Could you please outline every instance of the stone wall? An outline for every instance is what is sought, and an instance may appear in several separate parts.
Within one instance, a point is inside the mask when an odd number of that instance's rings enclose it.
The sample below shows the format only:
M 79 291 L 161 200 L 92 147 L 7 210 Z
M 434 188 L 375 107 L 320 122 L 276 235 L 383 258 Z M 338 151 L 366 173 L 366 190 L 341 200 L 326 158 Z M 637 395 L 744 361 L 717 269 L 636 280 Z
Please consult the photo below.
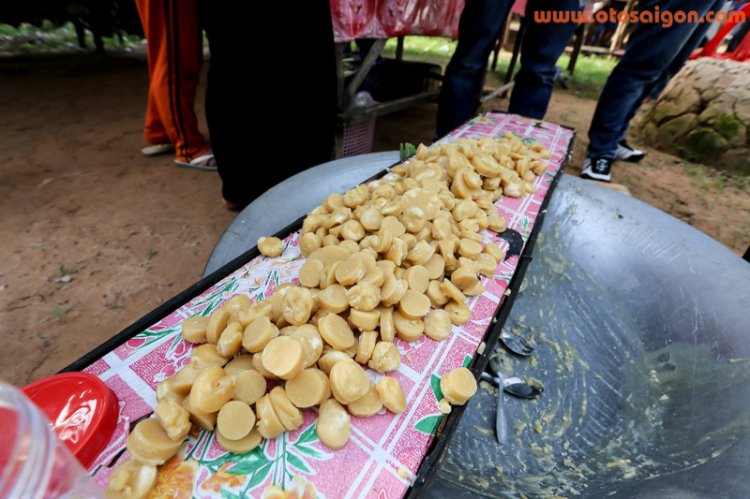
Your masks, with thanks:
M 683 157 L 689 160 L 712 165 L 727 172 L 750 175 L 750 64 L 709 58 L 701 58 L 689 62 L 672 80 L 654 105 L 646 114 L 639 125 L 646 143 L 657 149 Z

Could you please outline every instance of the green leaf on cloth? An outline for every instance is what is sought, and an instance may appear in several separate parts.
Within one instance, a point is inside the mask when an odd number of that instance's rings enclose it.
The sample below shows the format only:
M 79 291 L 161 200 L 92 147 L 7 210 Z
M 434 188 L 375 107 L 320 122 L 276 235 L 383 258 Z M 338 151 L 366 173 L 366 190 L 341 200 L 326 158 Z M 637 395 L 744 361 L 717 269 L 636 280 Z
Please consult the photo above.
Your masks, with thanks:
M 287 463 L 296 468 L 304 473 L 310 474 L 312 471 L 304 461 L 304 460 L 297 456 L 291 453 L 287 453 L 286 458 Z
M 444 398 L 440 386 L 440 377 L 433 373 L 430 380 L 432 390 L 435 396 L 438 401 Z
M 443 416 L 442 414 L 434 414 L 421 419 L 415 426 L 415 429 L 421 432 L 431 435 L 435 435 L 437 428 L 441 421 Z

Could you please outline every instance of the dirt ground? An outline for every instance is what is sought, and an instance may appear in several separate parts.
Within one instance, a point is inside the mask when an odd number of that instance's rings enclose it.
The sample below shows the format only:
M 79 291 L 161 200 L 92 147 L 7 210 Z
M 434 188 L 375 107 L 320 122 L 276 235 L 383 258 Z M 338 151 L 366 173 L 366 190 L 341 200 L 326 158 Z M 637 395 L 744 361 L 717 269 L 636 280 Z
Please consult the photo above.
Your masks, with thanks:
M 171 157 L 144 158 L 140 153 L 148 80 L 144 54 L 112 53 L 102 57 L 80 52 L 74 55 L 55 55 L 0 59 L 0 268 L 0 379 L 20 386 L 59 370 L 199 279 L 211 250 L 236 214 L 226 211 L 220 204 L 220 182 L 217 174 L 174 167 Z M 627 184 L 635 196 L 678 217 L 741 253 L 749 245 L 750 195 L 704 169 L 689 175 L 684 164 L 672 157 L 651 151 L 643 165 L 616 165 L 613 181 Z M 374 150 L 395 150 L 400 142 L 429 143 L 434 137 L 436 105 L 427 104 L 378 119 Z M 578 175 L 586 139 L 586 130 L 596 102 L 556 90 L 547 119 L 579 130 L 574 158 L 567 172 Z M 205 132 L 201 85 L 196 111 Z M 504 110 L 508 100 L 495 99 L 486 108 Z

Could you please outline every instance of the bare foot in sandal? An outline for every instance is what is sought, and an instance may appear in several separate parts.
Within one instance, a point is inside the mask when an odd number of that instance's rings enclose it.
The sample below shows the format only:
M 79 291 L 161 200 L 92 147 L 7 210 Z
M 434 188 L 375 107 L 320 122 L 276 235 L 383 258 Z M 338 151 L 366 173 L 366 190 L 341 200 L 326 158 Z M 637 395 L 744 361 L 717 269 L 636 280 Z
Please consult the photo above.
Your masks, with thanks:
M 217 171 L 216 160 L 212 151 L 213 150 L 208 150 L 207 152 L 199 156 L 188 162 L 182 161 L 175 159 L 175 164 L 178 166 L 208 171 Z
M 239 211 L 243 209 L 249 203 L 236 203 L 228 201 L 222 197 L 222 202 L 225 208 L 231 211 Z

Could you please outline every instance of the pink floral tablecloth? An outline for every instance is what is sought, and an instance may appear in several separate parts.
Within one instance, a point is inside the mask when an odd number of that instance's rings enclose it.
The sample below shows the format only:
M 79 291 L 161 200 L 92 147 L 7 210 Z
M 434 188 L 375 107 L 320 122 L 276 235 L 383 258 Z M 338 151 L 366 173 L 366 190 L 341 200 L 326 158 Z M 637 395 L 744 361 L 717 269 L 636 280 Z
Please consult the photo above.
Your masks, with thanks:
M 400 415 L 385 412 L 366 419 L 352 416 L 352 435 L 345 447 L 337 451 L 330 450 L 318 440 L 315 430 L 316 411 L 304 410 L 304 423 L 297 430 L 263 442 L 258 448 L 243 456 L 226 453 L 215 440 L 213 433 L 194 429 L 177 455 L 161 468 L 159 482 L 151 497 L 210 498 L 269 497 L 276 484 L 286 491 L 286 497 L 324 498 L 353 497 L 393 499 L 404 495 L 428 448 L 443 417 L 438 406 L 440 376 L 457 367 L 468 364 L 478 348 L 518 264 L 518 257 L 514 256 L 500 263 L 493 278 L 482 279 L 487 291 L 468 301 L 473 317 L 463 326 L 454 328 L 449 340 L 437 342 L 425 336 L 414 344 L 395 340 L 403 359 L 401 367 L 389 375 L 398 379 L 407 397 L 408 409 Z M 98 376 L 115 392 L 120 402 L 120 416 L 117 429 L 108 446 L 88 470 L 103 489 L 113 466 L 129 456 L 124 450 L 130 423 L 152 412 L 156 404 L 155 386 L 188 363 L 193 346 L 180 338 L 181 321 L 196 314 L 207 315 L 237 293 L 244 293 L 254 300 L 270 296 L 278 285 L 285 282 L 297 282 L 298 271 L 304 261 L 298 247 L 298 232 L 284 239 L 284 253 L 278 258 L 257 257 L 172 313 L 92 364 L 84 370 Z M 440 141 L 446 143 L 461 137 L 478 138 L 485 135 L 499 137 L 508 131 L 517 134 L 527 142 L 540 141 L 552 154 L 546 173 L 535 180 L 538 192 L 521 199 L 504 197 L 496 203 L 499 213 L 506 218 L 506 227 L 520 233 L 525 243 L 532 229 L 551 182 L 566 157 L 574 131 L 554 124 L 537 122 L 509 114 L 486 114 L 471 121 Z M 506 249 L 507 243 L 486 230 L 483 237 Z M 376 383 L 381 374 L 368 369 L 369 378 Z M 410 477 L 402 477 L 404 468 Z

